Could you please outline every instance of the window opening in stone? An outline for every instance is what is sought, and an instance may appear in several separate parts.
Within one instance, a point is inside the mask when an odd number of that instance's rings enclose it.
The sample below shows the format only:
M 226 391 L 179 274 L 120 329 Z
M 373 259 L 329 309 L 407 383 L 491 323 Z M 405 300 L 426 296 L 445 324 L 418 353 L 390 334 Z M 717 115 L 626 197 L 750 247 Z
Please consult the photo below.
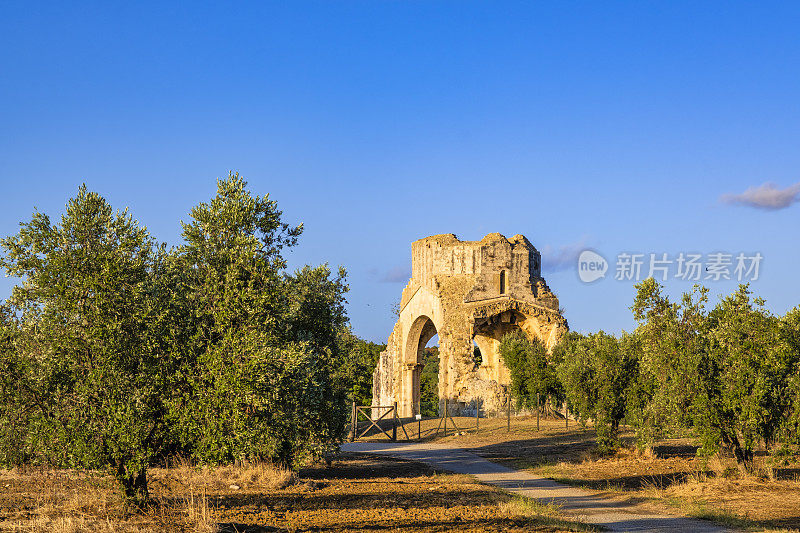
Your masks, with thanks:
M 476 343 L 473 340 L 472 362 L 473 360 L 474 368 L 477 369 L 482 365 L 483 361 L 482 353 Z
M 438 391 L 440 361 L 439 356 L 439 338 L 437 333 L 428 342 L 423 350 L 422 359 L 422 367 L 420 375 L 420 411 L 423 417 L 435 417 L 439 415 L 439 389 Z

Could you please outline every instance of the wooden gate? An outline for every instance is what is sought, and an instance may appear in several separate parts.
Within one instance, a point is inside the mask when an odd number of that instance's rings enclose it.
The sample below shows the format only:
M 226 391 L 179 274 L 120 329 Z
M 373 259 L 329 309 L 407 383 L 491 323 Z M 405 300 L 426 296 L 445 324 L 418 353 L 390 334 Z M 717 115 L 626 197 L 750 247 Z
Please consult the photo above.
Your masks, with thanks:
M 373 427 L 377 429 L 392 441 L 397 441 L 397 428 L 399 424 L 405 435 L 406 440 L 410 440 L 404 426 L 397 413 L 397 402 L 390 406 L 358 406 L 354 401 L 352 404 L 351 423 L 350 438 L 351 441 L 362 437 L 368 433 Z M 381 427 L 380 422 L 384 420 L 392 420 L 391 435 Z M 373 419 L 372 414 L 373 410 L 385 410 L 379 417 Z M 359 427 L 359 424 L 362 418 L 368 423 L 362 431 Z

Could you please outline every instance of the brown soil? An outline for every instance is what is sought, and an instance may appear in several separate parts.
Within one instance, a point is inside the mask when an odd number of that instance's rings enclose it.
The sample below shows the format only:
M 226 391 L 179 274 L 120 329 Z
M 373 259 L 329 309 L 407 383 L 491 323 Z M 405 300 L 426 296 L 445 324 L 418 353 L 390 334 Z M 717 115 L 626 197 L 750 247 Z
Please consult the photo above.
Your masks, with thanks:
M 262 465 L 200 469 L 186 465 L 168 469 L 152 469 L 150 486 L 155 504 L 147 511 L 126 516 L 113 479 L 94 473 L 67 471 L 0 471 L 0 530 L 69 532 L 86 531 L 234 531 L 243 532 L 284 531 L 408 531 L 423 532 L 446 531 L 567 531 L 581 527 L 560 520 L 555 509 L 526 507 L 504 492 L 478 483 L 468 477 L 436 473 L 426 466 L 402 461 L 350 454 L 341 456 L 329 467 L 321 466 L 301 470 L 299 479 Z
M 591 426 L 584 428 L 571 420 L 567 429 L 563 419 L 540 420 L 540 430 L 536 430 L 536 417 L 512 417 L 510 433 L 505 419 L 482 419 L 476 431 L 474 419 L 456 418 L 460 432 L 433 438 L 433 430 L 423 425 L 423 436 L 438 442 L 447 442 L 470 450 L 484 457 L 516 468 L 529 469 L 534 473 L 603 493 L 612 499 L 633 502 L 646 508 L 717 520 L 733 526 L 759 530 L 774 528 L 800 529 L 800 464 L 796 461 L 772 471 L 772 479 L 767 474 L 763 455 L 758 459 L 763 475 L 740 476 L 732 459 L 714 458 L 705 465 L 696 455 L 697 449 L 689 438 L 660 441 L 651 455 L 638 454 L 633 447 L 633 433 L 629 430 L 622 432 L 623 442 L 628 444 L 611 457 L 599 457 L 595 451 L 595 432 Z

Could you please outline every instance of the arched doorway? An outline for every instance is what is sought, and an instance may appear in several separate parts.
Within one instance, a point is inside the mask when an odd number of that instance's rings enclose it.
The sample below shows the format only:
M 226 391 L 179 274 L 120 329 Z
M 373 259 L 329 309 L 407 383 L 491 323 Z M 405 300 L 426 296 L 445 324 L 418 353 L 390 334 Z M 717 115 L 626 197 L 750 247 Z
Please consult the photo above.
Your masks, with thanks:
M 473 344 L 480 354 L 480 364 L 475 366 L 482 378 L 495 381 L 501 384 L 508 384 L 510 376 L 500 354 L 500 344 L 504 335 L 515 330 L 525 329 L 522 327 L 525 317 L 521 314 L 511 309 L 479 320 L 474 325 Z
M 418 414 L 422 414 L 423 417 L 435 417 L 439 415 L 439 374 L 440 368 L 439 339 L 437 334 L 432 337 L 427 343 L 423 349 L 422 358 L 422 367 L 420 371 L 420 401 Z
M 416 318 L 409 329 L 405 350 L 405 358 L 404 386 L 406 390 L 404 396 L 406 400 L 398 406 L 401 416 L 414 416 L 422 413 L 421 378 L 425 367 L 426 357 L 426 345 L 437 336 L 437 329 L 432 319 L 424 314 Z

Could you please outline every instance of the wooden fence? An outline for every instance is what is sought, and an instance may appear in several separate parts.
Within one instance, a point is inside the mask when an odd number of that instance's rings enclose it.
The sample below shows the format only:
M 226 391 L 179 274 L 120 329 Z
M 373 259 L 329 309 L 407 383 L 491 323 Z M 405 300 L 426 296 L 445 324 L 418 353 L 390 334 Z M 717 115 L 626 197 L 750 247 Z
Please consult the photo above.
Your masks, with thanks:
M 393 441 L 397 441 L 397 429 L 399 424 L 407 440 L 411 440 L 409 437 L 404 425 L 398 416 L 397 411 L 397 402 L 390 406 L 358 406 L 354 401 L 352 404 L 350 441 L 363 437 L 374 427 Z M 384 420 L 391 420 L 392 424 L 391 431 L 391 435 L 381 427 L 380 422 Z M 359 423 L 363 417 L 368 423 L 363 430 L 359 431 Z M 381 415 L 373 419 L 372 414 L 374 410 L 386 410 Z

